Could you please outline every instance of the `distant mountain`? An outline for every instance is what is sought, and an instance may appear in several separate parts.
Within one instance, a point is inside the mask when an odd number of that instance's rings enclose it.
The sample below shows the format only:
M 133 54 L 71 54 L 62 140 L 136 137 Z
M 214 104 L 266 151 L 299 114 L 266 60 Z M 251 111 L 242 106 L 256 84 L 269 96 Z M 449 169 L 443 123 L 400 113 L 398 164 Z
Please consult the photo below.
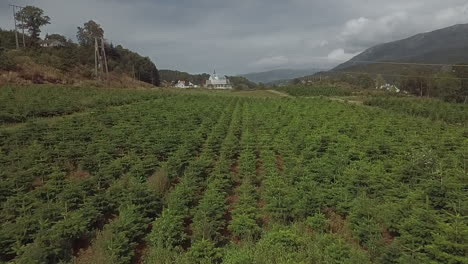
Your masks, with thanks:
M 468 24 L 459 24 L 453 26 L 426 33 L 419 34 L 405 39 L 388 43 L 378 45 L 368 49 L 350 60 L 336 67 L 331 71 L 342 71 L 351 67 L 369 64 L 367 61 L 376 62 L 388 61 L 393 62 L 411 62 L 424 63 L 447 64 L 455 64 L 468 62 Z
M 286 86 L 292 84 L 296 78 L 294 79 L 286 79 L 273 81 L 265 84 L 269 85 L 284 86 Z
M 251 73 L 239 75 L 244 77 L 253 82 L 258 83 L 271 83 L 276 81 L 287 80 L 293 79 L 313 74 L 319 71 L 321 71 L 317 69 L 279 69 L 263 72 Z

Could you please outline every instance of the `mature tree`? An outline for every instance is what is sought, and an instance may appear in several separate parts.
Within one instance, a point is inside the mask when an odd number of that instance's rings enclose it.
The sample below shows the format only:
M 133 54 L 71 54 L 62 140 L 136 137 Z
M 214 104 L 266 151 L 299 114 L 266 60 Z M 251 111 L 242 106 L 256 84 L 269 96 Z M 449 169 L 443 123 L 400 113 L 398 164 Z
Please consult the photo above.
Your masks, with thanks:
M 374 80 L 368 75 L 364 74 L 360 75 L 359 75 L 357 79 L 357 84 L 364 89 L 369 89 L 373 88 L 374 84 Z
M 38 7 L 30 6 L 26 6 L 15 14 L 17 20 L 25 22 L 19 25 L 19 28 L 28 30 L 30 37 L 30 42 L 31 46 L 36 46 L 38 42 L 40 33 L 41 32 L 40 28 L 45 25 L 50 24 L 50 17 L 44 15 L 44 11 Z
M 0 28 L 0 50 L 4 50 L 13 49 L 16 47 L 15 40 L 15 34 L 13 30 L 4 30 Z
M 237 89 L 242 90 L 253 89 L 257 88 L 257 84 L 250 81 L 244 77 L 238 76 L 227 76 L 227 77 L 236 90 Z
M 52 34 L 48 35 L 48 33 L 45 38 L 47 40 L 56 40 L 62 43 L 66 43 L 67 41 L 66 37 L 62 35 L 58 34 Z
M 381 74 L 378 74 L 375 80 L 375 83 L 376 89 L 380 89 L 382 86 L 386 84 L 386 82 L 384 78 L 383 78 Z
M 416 77 L 402 77 L 400 81 L 399 85 L 402 89 L 403 90 L 415 95 L 421 96 L 422 97 L 426 95 L 427 95 L 430 86 L 430 82 L 428 78 L 420 76 Z
M 169 82 L 169 83 L 173 83 L 179 80 L 183 80 L 192 82 L 194 84 L 199 85 L 203 85 L 210 76 L 210 75 L 205 73 L 203 74 L 197 74 L 193 75 L 185 72 L 176 71 L 172 70 L 159 70 L 161 82 L 162 81 Z
M 461 84 L 459 91 L 457 93 L 457 102 L 464 103 L 468 103 L 468 64 L 463 64 L 465 65 L 460 65 L 456 67 L 454 67 L 453 71 L 456 77 L 460 78 Z
M 428 94 L 428 96 L 438 97 L 443 99 L 447 101 L 456 101 L 457 95 L 460 89 L 461 85 L 461 81 L 454 75 L 450 73 L 440 73 L 436 75 L 435 80 L 433 84 L 433 90 L 431 94 Z
M 104 36 L 104 31 L 101 26 L 91 19 L 90 21 L 86 22 L 83 27 L 78 27 L 77 38 L 80 45 L 85 46 L 89 46 L 94 44 L 95 40 L 95 38 L 103 38 Z
M 134 63 L 135 67 L 136 75 L 135 77 L 142 81 L 158 86 L 160 85 L 160 78 L 158 70 L 152 61 L 147 57 L 141 57 L 139 55 Z

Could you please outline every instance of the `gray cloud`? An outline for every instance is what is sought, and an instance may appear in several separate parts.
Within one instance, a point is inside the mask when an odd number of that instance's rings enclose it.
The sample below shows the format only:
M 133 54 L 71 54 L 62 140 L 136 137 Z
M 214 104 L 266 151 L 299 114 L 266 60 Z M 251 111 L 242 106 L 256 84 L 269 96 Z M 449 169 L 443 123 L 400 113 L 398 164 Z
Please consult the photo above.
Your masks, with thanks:
M 396 11 L 379 17 L 365 17 L 363 16 L 347 21 L 339 35 L 337 40 L 346 46 L 351 51 L 358 51 L 379 43 L 399 39 L 410 36 L 418 32 L 423 32 L 459 23 L 468 23 L 468 3 L 444 8 L 416 16 L 410 12 L 405 10 Z
M 7 3 L 14 2 L 21 5 L 35 5 L 41 7 L 52 19 L 52 24 L 43 29 L 43 33 L 61 33 L 74 40 L 77 26 L 90 19 L 94 19 L 104 27 L 107 38 L 113 42 L 123 45 L 153 59 L 160 68 L 170 68 L 193 72 L 209 72 L 215 66 L 219 72 L 231 74 L 286 67 L 296 68 L 307 67 L 331 67 L 351 57 L 356 53 L 380 42 L 400 39 L 414 34 L 460 23 L 468 23 L 468 6 L 464 0 L 389 0 L 330 0 L 326 1 L 302 0 L 165 0 L 142 0 L 136 1 L 116 0 L 0 0 L 0 28 L 12 28 L 11 13 Z

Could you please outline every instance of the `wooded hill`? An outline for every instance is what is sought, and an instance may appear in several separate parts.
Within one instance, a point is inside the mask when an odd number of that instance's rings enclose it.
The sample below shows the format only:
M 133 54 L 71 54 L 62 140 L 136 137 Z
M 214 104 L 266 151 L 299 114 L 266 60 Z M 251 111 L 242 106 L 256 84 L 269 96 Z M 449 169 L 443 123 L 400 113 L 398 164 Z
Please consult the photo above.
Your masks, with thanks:
M 272 84 L 270 83 L 284 82 L 285 80 L 289 80 L 305 76 L 311 75 L 319 71 L 321 71 L 317 69 L 277 69 L 275 70 L 260 72 L 238 75 L 244 77 L 253 82 L 257 83 Z
M 367 50 L 348 61 L 327 72 L 323 72 L 297 79 L 294 83 L 316 83 L 317 81 L 339 83 L 365 89 L 376 89 L 387 83 L 395 85 L 403 92 L 419 96 L 439 98 L 451 102 L 468 103 L 468 56 L 468 23 L 421 34 L 402 40 L 378 45 Z M 443 64 L 449 64 L 454 66 L 447 66 Z
M 406 62 L 421 63 L 444 64 L 456 64 L 468 62 L 468 30 L 468 24 L 460 24 L 426 33 L 422 33 L 405 39 L 378 45 L 370 48 L 346 62 L 336 67 L 332 71 L 342 70 L 358 65 L 369 64 L 365 61 L 376 62 Z
M 164 87 L 165 86 L 171 86 L 178 81 L 188 81 L 192 83 L 197 85 L 201 85 L 205 83 L 205 82 L 210 76 L 211 75 L 205 73 L 201 74 L 190 74 L 190 73 L 173 70 L 169 70 L 165 69 L 159 71 L 160 73 L 161 81 Z
M 15 31 L 0 29 L 0 84 L 5 83 L 48 83 L 75 84 L 93 80 L 95 63 L 94 58 L 94 38 L 105 38 L 103 28 L 92 20 L 77 28 L 77 43 L 59 34 L 46 35 L 44 39 L 39 38 L 40 27 L 50 23 L 50 18 L 44 15 L 43 10 L 29 5 L 16 15 L 27 17 L 24 27 L 28 33 L 25 37 L 25 48 L 22 42 L 23 36 L 19 33 L 20 49 L 16 50 Z M 105 48 L 110 73 L 108 85 L 117 86 L 144 86 L 143 82 L 151 85 L 160 86 L 159 72 L 156 66 L 149 58 L 127 49 L 120 45 L 116 45 L 105 41 Z
M 182 72 L 173 70 L 168 70 L 159 70 L 160 74 L 162 85 L 169 87 L 174 85 L 178 81 L 188 81 L 196 85 L 202 86 L 209 79 L 210 75 L 206 73 L 200 74 L 191 74 L 186 72 Z M 257 84 L 248 80 L 247 78 L 240 76 L 226 76 L 230 81 L 236 90 L 237 89 L 244 90 L 257 88 Z

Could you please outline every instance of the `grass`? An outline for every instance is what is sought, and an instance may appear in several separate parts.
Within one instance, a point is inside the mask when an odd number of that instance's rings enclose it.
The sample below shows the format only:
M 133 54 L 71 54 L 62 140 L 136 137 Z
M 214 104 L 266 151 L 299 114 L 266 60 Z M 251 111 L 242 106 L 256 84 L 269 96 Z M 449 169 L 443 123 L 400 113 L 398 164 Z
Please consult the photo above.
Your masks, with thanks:
M 170 92 L 179 93 L 190 93 L 200 95 L 213 95 L 230 96 L 245 97 L 268 98 L 274 98 L 283 97 L 279 94 L 273 93 L 267 90 L 219 90 L 197 89 L 180 89 L 173 88 L 169 89 L 163 89 Z

